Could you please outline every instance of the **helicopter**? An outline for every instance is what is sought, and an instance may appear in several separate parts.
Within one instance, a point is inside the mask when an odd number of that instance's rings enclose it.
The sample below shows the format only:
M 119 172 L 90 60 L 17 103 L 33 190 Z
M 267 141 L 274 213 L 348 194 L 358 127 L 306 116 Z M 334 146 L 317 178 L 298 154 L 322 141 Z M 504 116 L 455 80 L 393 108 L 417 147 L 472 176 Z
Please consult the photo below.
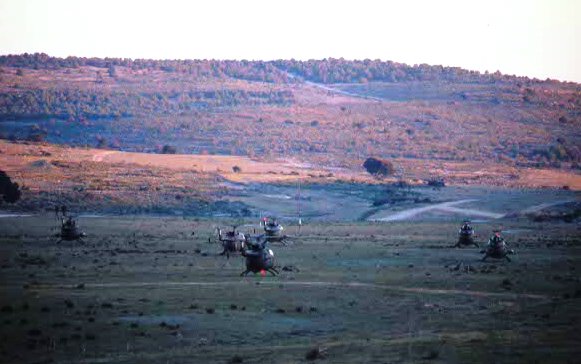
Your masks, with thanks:
M 260 272 L 263 276 L 268 272 L 275 276 L 280 273 L 278 271 L 274 266 L 275 262 L 273 250 L 267 248 L 268 241 L 264 235 L 260 235 L 253 240 L 247 238 L 247 248 L 242 250 L 242 256 L 244 256 L 246 260 L 246 269 L 239 276 L 245 276 L 251 272 L 256 274 Z
M 475 245 L 478 249 L 479 245 L 474 240 L 475 235 L 473 227 L 470 224 L 470 220 L 465 220 L 462 226 L 458 232 L 458 241 L 454 247 L 458 248 L 464 246 Z
M 485 261 L 489 257 L 497 259 L 502 259 L 504 258 L 511 263 L 511 259 L 507 256 L 510 254 L 515 254 L 514 250 L 508 248 L 505 240 L 500 235 L 500 230 L 493 230 L 494 235 L 489 239 L 486 249 L 481 251 L 481 253 L 485 254 L 481 261 Z
M 277 220 L 276 218 L 272 217 L 265 217 L 261 219 L 260 225 L 264 228 L 264 236 L 266 240 L 270 243 L 279 242 L 285 245 L 288 241 L 289 235 L 283 235 L 282 232 L 284 228 Z
M 246 244 L 247 238 L 243 233 L 236 231 L 237 227 L 236 225 L 233 225 L 232 230 L 227 232 L 223 236 L 221 229 L 217 227 L 218 240 L 222 243 L 223 251 L 218 255 L 225 255 L 229 259 L 231 253 L 235 253 L 242 252 L 244 249 Z
M 57 205 L 55 208 L 55 213 L 56 219 L 60 221 L 60 232 L 55 235 L 60 238 L 57 242 L 58 244 L 63 241 L 78 241 L 84 244 L 83 238 L 87 236 L 84 232 L 80 232 L 76 224 L 76 220 L 72 216 L 68 214 L 66 206 L 64 205 L 59 208 Z

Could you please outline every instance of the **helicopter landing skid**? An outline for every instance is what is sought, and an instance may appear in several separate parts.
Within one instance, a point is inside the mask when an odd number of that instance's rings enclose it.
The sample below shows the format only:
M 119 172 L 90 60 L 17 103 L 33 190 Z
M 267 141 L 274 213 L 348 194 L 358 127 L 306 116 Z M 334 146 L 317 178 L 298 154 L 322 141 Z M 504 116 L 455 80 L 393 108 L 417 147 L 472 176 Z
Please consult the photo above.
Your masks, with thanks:
M 275 276 L 279 274 L 279 272 L 274 268 L 270 268 L 268 269 L 264 270 L 268 272 L 273 276 Z M 239 275 L 242 276 L 246 276 L 252 271 L 248 270 L 245 270 Z M 255 275 L 258 272 L 254 272 Z

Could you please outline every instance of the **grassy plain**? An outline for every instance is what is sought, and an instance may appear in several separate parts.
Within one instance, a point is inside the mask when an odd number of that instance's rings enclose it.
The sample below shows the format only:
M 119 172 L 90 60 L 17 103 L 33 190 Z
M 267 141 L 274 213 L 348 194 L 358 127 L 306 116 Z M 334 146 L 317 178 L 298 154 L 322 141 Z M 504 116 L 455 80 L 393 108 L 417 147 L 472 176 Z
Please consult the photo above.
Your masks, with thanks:
M 290 246 L 272 246 L 282 271 L 279 277 L 238 277 L 244 266 L 241 256 L 227 259 L 216 254 L 221 250 L 208 240 L 217 225 L 255 221 L 136 217 L 81 217 L 79 224 L 88 235 L 85 243 L 54 243 L 54 220 L 50 215 L 0 219 L 1 308 L 0 317 L 0 355 L 2 363 L 290 363 L 307 362 L 306 354 L 314 348 L 322 349 L 328 363 L 384 363 L 405 362 L 488 363 L 575 362 L 579 355 L 581 241 L 579 224 L 556 222 L 535 223 L 523 217 L 475 223 L 481 244 L 492 227 L 504 224 L 508 241 L 517 252 L 512 263 L 501 261 L 480 262 L 477 248 L 453 249 L 457 223 L 444 220 L 403 221 L 387 223 L 357 222 L 318 222 L 305 225 Z M 297 235 L 297 227 L 287 226 L 287 233 Z

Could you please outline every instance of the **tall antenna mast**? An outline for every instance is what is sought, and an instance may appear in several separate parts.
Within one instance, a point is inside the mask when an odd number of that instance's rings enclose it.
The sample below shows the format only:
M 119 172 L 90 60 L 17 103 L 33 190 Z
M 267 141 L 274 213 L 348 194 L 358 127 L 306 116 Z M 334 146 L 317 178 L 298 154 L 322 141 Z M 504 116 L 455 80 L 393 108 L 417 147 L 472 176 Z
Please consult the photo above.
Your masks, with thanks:
M 298 225 L 298 233 L 300 236 L 300 231 L 302 223 L 300 212 L 300 201 L 301 197 L 300 192 L 300 178 L 298 179 L 297 196 L 297 207 Z

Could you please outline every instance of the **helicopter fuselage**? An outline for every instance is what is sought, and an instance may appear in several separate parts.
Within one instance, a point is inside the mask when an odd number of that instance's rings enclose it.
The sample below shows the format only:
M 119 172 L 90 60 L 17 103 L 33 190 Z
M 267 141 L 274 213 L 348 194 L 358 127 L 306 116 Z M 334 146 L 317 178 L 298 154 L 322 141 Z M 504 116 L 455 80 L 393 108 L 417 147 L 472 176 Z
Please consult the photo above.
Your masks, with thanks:
M 281 225 L 277 224 L 266 224 L 264 227 L 265 234 L 269 237 L 281 236 L 282 232 L 284 229 Z
M 233 232 L 227 232 L 225 236 L 222 236 L 221 231 L 219 231 L 218 238 L 222 245 L 223 250 L 221 255 L 227 255 L 228 258 L 230 253 L 241 252 L 245 247 L 246 236 L 242 233 L 231 231 Z
M 263 247 L 261 248 L 247 249 L 242 251 L 242 255 L 246 258 L 246 270 L 240 275 L 246 275 L 250 272 L 254 273 L 265 272 L 270 272 L 273 276 L 279 273 L 274 267 L 275 263 L 274 254 L 271 250 Z
M 474 237 L 474 231 L 472 230 L 460 230 L 459 233 L 458 241 L 456 245 L 456 247 L 463 246 L 467 246 L 474 245 L 478 248 L 478 244 L 475 242 Z
M 63 223 L 61 227 L 61 230 L 59 235 L 58 235 L 61 241 L 68 241 L 83 240 L 81 239 L 87 235 L 78 229 L 74 223 L 73 224 L 69 223 Z
M 485 249 L 484 254 L 485 254 L 481 261 L 483 261 L 490 257 L 490 258 L 499 259 L 505 259 L 509 261 L 510 263 L 511 259 L 507 256 L 510 254 L 515 254 L 513 253 L 515 252 L 508 248 L 506 244 L 502 243 L 503 244 L 498 244 L 493 246 L 489 246 Z

